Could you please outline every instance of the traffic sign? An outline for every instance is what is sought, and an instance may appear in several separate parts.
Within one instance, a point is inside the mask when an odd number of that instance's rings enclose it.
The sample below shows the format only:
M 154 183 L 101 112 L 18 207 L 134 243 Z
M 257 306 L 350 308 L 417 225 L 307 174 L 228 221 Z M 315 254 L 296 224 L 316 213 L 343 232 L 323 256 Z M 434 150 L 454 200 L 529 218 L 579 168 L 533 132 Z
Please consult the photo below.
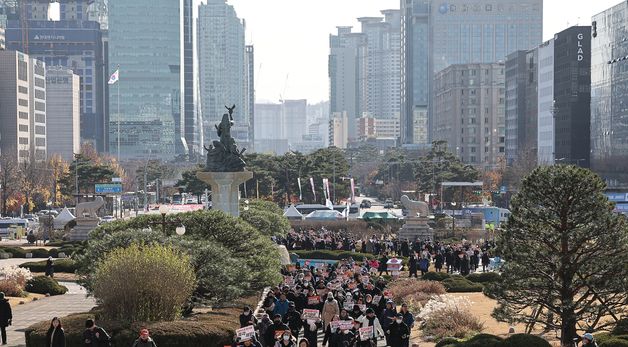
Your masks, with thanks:
M 114 183 L 110 184 L 95 184 L 95 193 L 98 194 L 118 194 L 122 193 L 123 189 L 122 188 L 122 184 L 118 183 Z

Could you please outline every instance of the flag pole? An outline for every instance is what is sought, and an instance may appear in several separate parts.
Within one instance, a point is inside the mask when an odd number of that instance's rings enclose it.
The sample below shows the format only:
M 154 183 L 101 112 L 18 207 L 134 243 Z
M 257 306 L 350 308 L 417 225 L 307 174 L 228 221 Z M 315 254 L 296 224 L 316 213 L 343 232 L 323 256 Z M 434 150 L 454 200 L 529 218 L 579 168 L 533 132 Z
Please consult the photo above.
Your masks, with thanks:
M 120 83 L 119 78 L 118 76 L 117 87 L 117 156 L 118 164 L 120 164 L 120 117 Z M 119 77 L 119 65 L 117 71 Z

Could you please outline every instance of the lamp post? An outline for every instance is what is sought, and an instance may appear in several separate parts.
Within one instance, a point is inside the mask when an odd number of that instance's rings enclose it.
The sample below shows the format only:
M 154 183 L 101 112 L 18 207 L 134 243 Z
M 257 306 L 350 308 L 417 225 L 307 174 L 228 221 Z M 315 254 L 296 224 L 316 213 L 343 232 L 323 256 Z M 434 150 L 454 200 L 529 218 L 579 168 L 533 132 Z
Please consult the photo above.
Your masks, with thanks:
M 176 225 L 175 232 L 177 235 L 181 236 L 186 233 L 186 229 L 185 225 L 183 225 L 181 220 L 177 219 L 173 221 L 166 221 L 166 216 L 170 209 L 168 205 L 160 205 L 159 209 L 159 213 L 160 213 L 162 217 L 161 222 L 150 222 L 149 225 L 161 225 L 163 234 L 166 235 L 166 225 Z

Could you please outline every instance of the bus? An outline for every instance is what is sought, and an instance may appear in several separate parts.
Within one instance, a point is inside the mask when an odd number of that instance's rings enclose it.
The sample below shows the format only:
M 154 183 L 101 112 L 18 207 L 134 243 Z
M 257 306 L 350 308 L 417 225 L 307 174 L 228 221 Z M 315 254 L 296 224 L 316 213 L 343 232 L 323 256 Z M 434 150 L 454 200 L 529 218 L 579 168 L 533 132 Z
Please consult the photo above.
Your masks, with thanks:
M 11 218 L 8 219 L 0 219 L 0 236 L 3 237 L 8 237 L 9 235 L 10 228 L 13 228 L 22 227 L 25 233 L 29 223 L 27 219 Z

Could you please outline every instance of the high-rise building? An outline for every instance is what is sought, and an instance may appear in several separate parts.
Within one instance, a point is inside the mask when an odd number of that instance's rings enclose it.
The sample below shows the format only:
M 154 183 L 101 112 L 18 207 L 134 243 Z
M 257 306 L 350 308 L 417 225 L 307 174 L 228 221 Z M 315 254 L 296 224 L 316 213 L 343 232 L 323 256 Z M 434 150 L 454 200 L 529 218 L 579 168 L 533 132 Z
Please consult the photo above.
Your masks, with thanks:
M 46 84 L 45 63 L 32 58 L 19 51 L 0 51 L 0 104 L 0 153 L 13 156 L 20 162 L 32 160 L 46 160 Z
M 48 67 L 46 74 L 46 83 L 47 149 L 48 156 L 58 155 L 68 162 L 74 161 L 74 153 L 80 153 L 80 77 L 68 69 L 61 67 Z
M 589 167 L 590 145 L 591 102 L 590 85 L 591 81 L 590 66 L 591 26 L 574 26 L 554 35 L 554 38 L 529 51 L 519 51 L 509 55 L 506 65 L 506 149 L 507 161 L 511 163 L 518 159 L 535 161 L 540 165 L 552 165 L 556 163 L 572 164 Z
M 248 129 L 249 139 L 249 143 L 254 146 L 255 140 L 254 136 L 255 112 L 255 70 L 254 45 L 247 45 L 245 49 L 245 84 L 244 95 L 246 99 L 244 106 L 244 112 L 248 121 L 249 131 Z
M 591 62 L 591 167 L 606 179 L 610 186 L 628 183 L 628 114 L 625 110 L 628 103 L 628 47 L 625 34 L 628 30 L 628 2 L 622 2 L 592 17 Z
M 365 42 L 365 36 L 361 33 L 352 33 L 352 27 L 346 27 L 342 26 L 337 28 L 337 35 L 330 35 L 330 53 L 328 63 L 328 70 L 330 81 L 330 114 L 347 114 L 348 140 L 353 141 L 357 139 L 357 118 L 361 117 L 360 94 L 360 80 L 363 74 L 359 68 L 361 65 L 361 56 L 360 52 Z
M 191 37 L 190 33 L 192 0 L 171 1 L 167 0 L 108 0 L 108 20 L 109 28 L 108 45 L 109 67 L 111 73 L 119 68 L 119 81 L 109 88 L 110 127 L 109 150 L 114 156 L 119 152 L 122 158 L 145 158 L 150 154 L 166 159 L 190 152 L 186 137 L 186 120 L 193 119 L 194 111 L 189 109 L 191 96 L 185 94 L 195 89 L 188 85 L 194 81 L 190 74 L 190 56 L 193 52 L 190 48 Z M 154 128 L 157 123 L 163 127 L 160 136 L 147 141 L 141 136 L 137 136 L 137 130 L 144 126 L 147 132 Z
M 5 50 L 6 46 L 5 45 L 5 29 L 2 27 L 0 27 L 0 50 Z
M 81 98 L 81 140 L 93 143 L 96 149 L 101 152 L 107 150 L 108 122 L 106 99 L 106 58 L 103 46 L 103 37 L 99 22 L 88 19 L 88 9 L 92 0 L 62 0 L 58 3 L 59 15 L 58 20 L 49 20 L 49 7 L 53 5 L 48 0 L 22 0 L 21 4 L 26 10 L 17 9 L 8 18 L 6 32 L 6 44 L 8 49 L 26 52 L 32 57 L 45 62 L 47 66 L 60 66 L 71 69 L 80 76 Z M 28 26 L 23 28 L 24 23 Z
M 537 146 L 538 112 L 538 48 L 527 51 L 515 51 L 508 56 L 505 64 L 506 68 L 505 76 L 506 91 L 506 160 L 509 165 L 521 158 L 536 161 Z
M 331 118 L 329 122 L 329 146 L 332 146 L 343 149 L 347 147 L 349 140 L 348 131 L 349 133 L 349 118 L 347 112 L 343 112 L 341 113 L 334 113 Z
M 414 131 L 416 126 L 415 117 L 427 114 L 430 132 L 428 141 L 433 138 L 436 122 L 431 101 L 434 96 L 432 82 L 436 73 L 453 64 L 488 63 L 504 60 L 507 55 L 517 50 L 527 49 L 539 45 L 542 41 L 543 0 L 479 0 L 470 2 L 466 0 L 453 0 L 446 2 L 431 0 L 401 0 L 401 61 L 401 95 L 402 143 L 408 144 L 415 140 Z
M 216 140 L 217 136 L 214 127 L 226 112 L 225 106 L 237 105 L 234 114 L 234 129 L 240 129 L 231 135 L 240 143 L 250 143 L 249 134 L 249 118 L 247 113 L 250 101 L 244 93 L 247 89 L 246 68 L 245 26 L 243 20 L 237 17 L 234 7 L 226 3 L 226 0 L 209 0 L 199 6 L 198 23 L 198 53 L 201 106 L 204 132 L 206 140 Z
M 453 65 L 436 74 L 434 82 L 434 117 L 436 121 L 434 133 L 434 140 L 444 140 L 463 162 L 485 169 L 493 169 L 505 157 L 505 88 L 504 63 L 494 63 L 490 64 L 469 64 Z
M 285 134 L 291 147 L 302 141 L 307 132 L 307 100 L 303 99 L 298 100 L 283 100 L 282 105 L 282 118 L 283 122 L 282 124 L 285 129 L 283 133 Z
M 361 31 L 365 40 L 364 45 L 360 48 L 360 64 L 359 68 L 362 72 L 359 77 L 360 81 L 359 87 L 360 101 L 359 99 L 361 113 L 367 112 L 377 118 L 393 118 L 399 115 L 400 109 L 400 77 L 401 65 L 400 47 L 401 41 L 400 10 L 383 10 L 384 17 L 369 17 L 357 18 L 361 23 Z

